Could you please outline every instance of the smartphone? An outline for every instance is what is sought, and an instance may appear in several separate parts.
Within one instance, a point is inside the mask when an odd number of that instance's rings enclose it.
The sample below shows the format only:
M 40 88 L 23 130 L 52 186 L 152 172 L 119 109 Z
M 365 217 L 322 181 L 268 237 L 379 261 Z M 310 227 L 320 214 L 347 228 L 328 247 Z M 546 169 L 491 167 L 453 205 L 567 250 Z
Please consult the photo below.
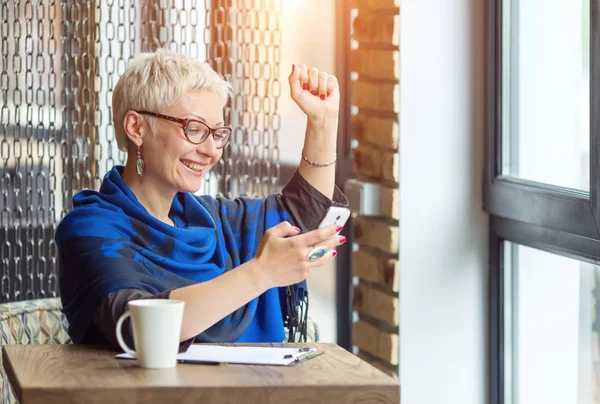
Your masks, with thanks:
M 350 216 L 351 212 L 349 209 L 341 207 L 331 206 L 328 210 L 318 226 L 318 228 L 326 227 L 334 224 L 343 227 Z

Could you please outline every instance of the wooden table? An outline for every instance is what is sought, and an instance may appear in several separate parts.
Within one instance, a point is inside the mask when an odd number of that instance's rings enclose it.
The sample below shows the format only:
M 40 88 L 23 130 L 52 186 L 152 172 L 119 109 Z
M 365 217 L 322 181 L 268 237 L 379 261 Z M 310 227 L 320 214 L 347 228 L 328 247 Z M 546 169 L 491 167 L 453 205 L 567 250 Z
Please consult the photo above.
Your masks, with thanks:
M 163 370 L 144 369 L 137 366 L 136 361 L 115 359 L 116 350 L 95 346 L 67 345 L 7 345 L 3 347 L 3 364 L 14 391 L 22 404 L 45 403 L 171 403 L 307 403 L 399 403 L 400 388 L 397 381 L 335 344 L 267 344 L 273 346 L 313 346 L 325 351 L 322 355 L 292 366 L 265 366 L 224 364 L 216 365 L 178 364 L 175 368 Z

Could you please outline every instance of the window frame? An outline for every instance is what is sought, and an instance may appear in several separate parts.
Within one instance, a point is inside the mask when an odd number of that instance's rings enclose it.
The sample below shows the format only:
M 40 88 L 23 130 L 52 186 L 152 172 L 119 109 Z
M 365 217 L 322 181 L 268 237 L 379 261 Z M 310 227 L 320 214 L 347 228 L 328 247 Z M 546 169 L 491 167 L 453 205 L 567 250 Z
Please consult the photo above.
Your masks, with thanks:
M 600 265 L 600 11 L 600 0 L 590 0 L 590 192 L 568 189 L 509 176 L 502 175 L 502 107 L 503 7 L 505 0 L 491 0 L 486 3 L 486 103 L 486 156 L 483 203 L 485 211 L 490 214 L 489 259 L 489 403 L 494 404 L 504 404 L 505 371 L 503 358 L 505 346 L 504 335 L 504 267 L 503 258 L 504 240 Z

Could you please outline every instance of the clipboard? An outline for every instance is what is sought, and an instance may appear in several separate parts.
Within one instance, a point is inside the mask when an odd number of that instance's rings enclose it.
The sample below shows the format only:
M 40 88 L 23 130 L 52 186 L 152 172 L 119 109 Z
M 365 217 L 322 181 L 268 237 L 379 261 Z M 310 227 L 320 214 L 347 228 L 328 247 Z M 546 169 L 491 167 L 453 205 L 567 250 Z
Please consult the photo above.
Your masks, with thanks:
M 297 364 L 318 356 L 324 352 L 311 347 L 299 348 L 287 348 L 271 347 L 249 346 L 227 346 L 204 344 L 194 344 L 185 352 L 178 354 L 177 359 L 180 363 L 216 364 L 223 363 L 257 365 L 263 365 L 286 366 Z M 135 359 L 131 355 L 124 353 L 116 355 L 116 359 Z

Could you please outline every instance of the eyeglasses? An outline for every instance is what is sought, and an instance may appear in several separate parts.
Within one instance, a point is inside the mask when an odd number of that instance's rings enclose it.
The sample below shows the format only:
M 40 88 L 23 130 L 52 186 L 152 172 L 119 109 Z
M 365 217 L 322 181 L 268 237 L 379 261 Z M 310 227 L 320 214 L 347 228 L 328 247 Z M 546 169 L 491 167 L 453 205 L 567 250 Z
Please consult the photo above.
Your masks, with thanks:
M 187 140 L 194 144 L 201 144 L 212 134 L 216 147 L 220 149 L 226 146 L 232 134 L 232 128 L 226 126 L 212 129 L 202 121 L 191 119 L 182 119 L 147 111 L 134 111 L 140 114 L 144 114 L 172 121 L 181 125 Z

